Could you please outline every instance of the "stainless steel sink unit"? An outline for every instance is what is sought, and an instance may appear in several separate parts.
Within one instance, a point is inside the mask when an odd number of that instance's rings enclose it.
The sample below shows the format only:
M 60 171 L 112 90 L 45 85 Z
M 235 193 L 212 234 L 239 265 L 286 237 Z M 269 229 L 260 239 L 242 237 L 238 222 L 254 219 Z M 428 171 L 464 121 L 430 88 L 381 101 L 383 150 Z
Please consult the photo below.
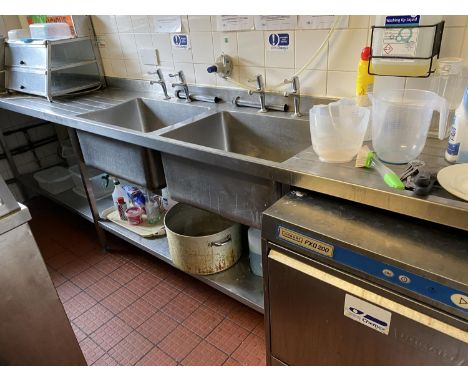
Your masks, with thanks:
M 81 146 L 85 163 L 106 172 L 152 190 L 159 189 L 165 185 L 164 173 L 159 152 L 135 145 L 84 131 L 77 131 Z M 191 118 L 207 111 L 209 108 L 143 98 L 137 98 L 106 109 L 79 115 L 79 118 L 87 119 L 112 128 L 131 130 L 142 133 L 149 133 Z
M 196 145 L 203 151 L 217 152 L 221 155 L 246 160 L 261 160 L 279 163 L 285 161 L 311 145 L 308 121 L 286 117 L 271 116 L 240 112 L 222 111 L 162 134 L 160 136 Z M 174 199 L 196 205 L 250 226 L 261 227 L 261 213 L 283 195 L 282 185 L 270 179 L 251 175 L 220 167 L 215 164 L 207 164 L 163 153 L 162 157 L 168 185 L 171 190 L 171 195 Z

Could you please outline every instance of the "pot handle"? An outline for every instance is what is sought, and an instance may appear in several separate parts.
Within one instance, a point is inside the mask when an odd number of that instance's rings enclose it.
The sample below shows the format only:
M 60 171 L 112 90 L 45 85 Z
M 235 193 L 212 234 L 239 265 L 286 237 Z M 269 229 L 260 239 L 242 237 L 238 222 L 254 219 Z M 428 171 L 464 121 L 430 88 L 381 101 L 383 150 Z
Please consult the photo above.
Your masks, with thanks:
M 214 241 L 209 243 L 208 245 L 209 247 L 216 246 L 214 247 L 219 247 L 223 246 L 227 244 L 231 241 L 232 241 L 231 234 L 229 234 L 226 238 L 220 241 Z

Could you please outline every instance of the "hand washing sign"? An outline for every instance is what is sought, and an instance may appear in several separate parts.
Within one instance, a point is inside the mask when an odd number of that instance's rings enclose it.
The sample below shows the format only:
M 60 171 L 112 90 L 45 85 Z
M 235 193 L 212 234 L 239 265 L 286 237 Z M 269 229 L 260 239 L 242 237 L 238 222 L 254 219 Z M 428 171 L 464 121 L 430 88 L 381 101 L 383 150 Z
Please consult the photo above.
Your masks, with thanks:
M 172 42 L 172 46 L 177 49 L 188 49 L 190 48 L 188 35 L 184 34 L 177 34 L 173 35 L 171 40 Z
M 289 33 L 273 33 L 269 35 L 268 40 L 268 44 L 269 50 L 275 51 L 278 50 L 288 50 L 289 48 L 290 42 L 290 38 Z

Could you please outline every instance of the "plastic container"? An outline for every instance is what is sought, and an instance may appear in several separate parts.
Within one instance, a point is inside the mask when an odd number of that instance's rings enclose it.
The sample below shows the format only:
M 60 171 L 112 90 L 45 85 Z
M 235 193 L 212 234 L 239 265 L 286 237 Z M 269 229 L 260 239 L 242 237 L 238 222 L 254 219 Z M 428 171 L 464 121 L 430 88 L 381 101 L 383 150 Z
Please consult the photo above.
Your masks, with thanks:
M 112 197 L 115 209 L 117 210 L 118 208 L 118 199 L 119 197 L 123 197 L 128 207 L 129 203 L 129 198 L 127 194 L 122 187 L 119 180 L 115 178 L 113 179 L 114 189 L 112 193 Z
M 313 149 L 321 161 L 334 163 L 347 162 L 351 161 L 360 149 L 369 123 L 370 110 L 364 107 L 360 107 L 355 104 L 355 100 L 347 99 L 342 100 L 325 105 L 315 105 L 310 111 L 310 129 Z
M 165 211 L 169 211 L 177 202 L 172 199 L 171 200 L 170 193 L 168 187 L 166 187 L 161 190 L 162 196 L 162 205 Z
M 373 148 L 380 159 L 387 163 L 402 164 L 406 163 L 417 158 L 423 150 L 432 118 L 433 110 L 439 111 L 439 139 L 444 139 L 448 114 L 448 104 L 445 99 L 430 91 L 411 89 L 397 89 L 395 90 L 384 90 L 369 96 L 373 105 L 372 120 L 372 138 Z
M 430 59 L 422 60 L 419 59 L 411 60 L 410 57 L 431 57 L 435 33 L 435 28 L 428 27 L 424 28 L 406 28 L 409 26 L 415 26 L 434 25 L 442 21 L 442 16 L 431 15 L 427 16 L 422 16 L 418 15 L 387 16 L 377 15 L 375 23 L 376 26 L 385 26 L 390 28 L 385 29 L 377 27 L 374 31 L 372 50 L 374 56 L 385 56 L 385 58 L 376 59 L 372 59 L 372 72 L 380 75 L 403 76 L 417 77 L 427 75 L 430 69 Z M 396 56 L 408 57 L 406 59 L 391 58 Z
M 253 273 L 258 276 L 263 276 L 262 264 L 261 245 L 261 230 L 251 227 L 248 230 L 249 259 L 250 263 L 250 267 Z
M 258 276 L 263 277 L 262 258 L 261 252 L 260 254 L 250 252 L 249 254 L 249 258 L 250 266 L 252 273 L 253 273 Z
M 29 25 L 30 32 L 31 38 L 35 39 L 52 40 L 64 39 L 68 39 L 73 37 L 72 31 L 67 23 L 62 23 L 37 23 Z
M 463 97 L 464 90 L 463 73 L 463 59 L 456 57 L 446 57 L 438 60 L 436 71 L 432 77 L 431 82 L 431 90 L 440 96 L 445 98 L 449 103 L 449 108 L 452 110 L 456 109 L 460 101 Z
M 129 207 L 125 212 L 125 214 L 130 225 L 138 225 L 143 223 L 143 211 L 144 210 L 139 207 Z
M 69 171 L 65 167 L 55 166 L 44 170 L 37 172 L 33 175 L 34 179 L 37 181 L 40 188 L 52 194 L 56 195 L 73 188 L 73 183 Z
M 61 144 L 61 156 L 67 163 L 69 167 L 75 166 L 78 162 L 77 158 L 74 153 L 71 143 L 68 139 L 67 141 L 63 141 Z
M 100 171 L 93 168 L 88 168 L 88 172 L 90 176 L 90 182 L 92 186 L 95 198 L 98 199 L 109 196 L 112 192 L 112 188 L 105 185 L 103 178 L 106 174 Z M 78 164 L 68 168 L 74 185 L 73 191 L 80 196 L 86 198 L 86 195 L 82 181 L 81 175 Z
M 8 31 L 8 40 L 11 41 L 19 40 L 31 37 L 29 29 L 14 29 Z
M 458 162 L 460 163 L 464 163 L 468 162 L 468 87 L 467 85 L 463 98 L 455 112 L 455 114 L 451 128 L 448 142 L 448 146 L 445 155 L 446 160 L 452 163 Z

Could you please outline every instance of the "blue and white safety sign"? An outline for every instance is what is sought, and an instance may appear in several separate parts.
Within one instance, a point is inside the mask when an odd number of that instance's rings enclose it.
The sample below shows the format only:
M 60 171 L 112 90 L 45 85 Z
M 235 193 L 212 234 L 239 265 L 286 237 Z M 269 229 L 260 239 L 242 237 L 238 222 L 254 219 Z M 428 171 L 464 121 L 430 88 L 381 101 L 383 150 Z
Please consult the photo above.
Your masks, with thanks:
M 290 37 L 289 33 L 273 33 L 269 34 L 267 43 L 270 50 L 288 50 L 290 45 Z
M 171 40 L 173 48 L 174 47 L 178 49 L 190 49 L 189 38 L 187 34 L 173 34 Z

